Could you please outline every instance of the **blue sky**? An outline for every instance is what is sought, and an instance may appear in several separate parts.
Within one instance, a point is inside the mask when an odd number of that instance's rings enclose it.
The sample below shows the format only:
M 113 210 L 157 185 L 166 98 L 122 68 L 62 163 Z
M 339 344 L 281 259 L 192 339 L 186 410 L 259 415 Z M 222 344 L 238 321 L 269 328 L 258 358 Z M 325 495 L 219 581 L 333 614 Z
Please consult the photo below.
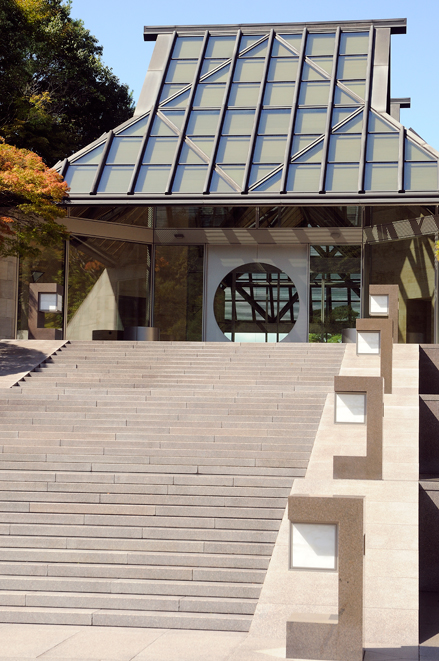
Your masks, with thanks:
M 137 101 L 154 44 L 143 41 L 143 26 L 230 23 L 299 22 L 394 18 L 407 18 L 407 35 L 392 35 L 392 78 L 391 93 L 393 97 L 412 97 L 412 108 L 401 112 L 401 120 L 404 125 L 411 127 L 435 148 L 439 150 L 439 53 L 437 33 L 439 22 L 439 2 L 435 0 L 370 0 L 366 2 L 315 0 L 304 2 L 281 0 L 254 0 L 248 1 L 226 0 L 201 2 L 197 0 L 173 0 L 149 2 L 142 0 L 72 0 L 72 16 L 83 20 L 86 28 L 97 38 L 104 49 L 103 60 L 133 92 L 134 100 Z

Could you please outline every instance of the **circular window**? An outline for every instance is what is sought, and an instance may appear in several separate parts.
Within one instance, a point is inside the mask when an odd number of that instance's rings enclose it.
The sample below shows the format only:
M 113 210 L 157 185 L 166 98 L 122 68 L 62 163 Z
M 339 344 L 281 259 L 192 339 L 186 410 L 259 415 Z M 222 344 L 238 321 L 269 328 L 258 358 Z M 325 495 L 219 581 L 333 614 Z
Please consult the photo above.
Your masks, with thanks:
M 299 298 L 294 284 L 289 276 L 276 267 L 265 263 L 248 263 L 233 270 L 224 277 L 217 289 L 214 301 L 214 310 L 216 321 L 227 339 L 237 342 L 278 342 L 285 338 L 294 326 L 299 313 Z

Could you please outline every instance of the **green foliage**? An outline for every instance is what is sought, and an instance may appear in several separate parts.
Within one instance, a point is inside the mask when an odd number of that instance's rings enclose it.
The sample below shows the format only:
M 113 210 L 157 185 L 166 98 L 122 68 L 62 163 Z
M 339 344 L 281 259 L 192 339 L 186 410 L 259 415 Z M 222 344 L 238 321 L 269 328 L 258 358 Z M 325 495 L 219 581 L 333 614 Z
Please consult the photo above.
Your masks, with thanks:
M 133 108 L 131 95 L 126 85 L 122 85 L 114 74 L 101 62 L 102 48 L 80 21 L 70 18 L 70 6 L 61 0 L 0 0 L 0 23 L 2 27 L 2 39 L 0 45 L 0 132 L 9 144 L 30 149 L 38 154 L 50 165 L 85 146 L 110 129 L 132 116 Z

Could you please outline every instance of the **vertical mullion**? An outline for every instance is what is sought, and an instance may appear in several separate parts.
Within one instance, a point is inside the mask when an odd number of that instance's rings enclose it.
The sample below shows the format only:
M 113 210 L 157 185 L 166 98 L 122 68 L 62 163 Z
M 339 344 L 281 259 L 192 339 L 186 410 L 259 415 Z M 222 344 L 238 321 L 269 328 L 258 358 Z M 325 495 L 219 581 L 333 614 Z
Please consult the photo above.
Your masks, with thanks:
M 248 183 L 253 157 L 258 128 L 263 102 L 265 92 L 267 75 L 270 61 L 272 45 L 274 38 L 274 30 L 271 28 L 268 39 L 267 52 L 264 65 L 260 90 L 255 113 L 254 123 L 251 136 L 247 160 L 244 173 L 242 188 L 242 193 L 248 193 Z
M 239 51 L 239 47 L 241 35 L 242 34 L 239 28 L 236 35 L 236 39 L 230 66 L 230 71 L 228 80 L 226 84 L 224 99 L 222 107 L 220 111 L 217 130 L 212 149 L 211 159 L 209 164 L 203 191 L 204 195 L 209 193 L 210 184 L 215 162 L 223 125 L 225 114 L 227 109 L 231 86 L 233 81 L 234 71 Z
M 209 34 L 207 29 L 204 34 L 201 50 L 197 64 L 190 92 L 187 106 L 180 131 L 173 163 L 170 172 L 165 192 L 166 196 L 171 193 L 177 167 L 189 119 L 190 113 L 192 109 L 193 102 L 204 58 L 204 56 L 207 45 Z
M 286 193 L 286 189 L 288 172 L 288 168 L 290 160 L 291 149 L 296 115 L 300 88 L 303 65 L 305 56 L 307 33 L 307 28 L 304 28 L 302 35 L 301 51 L 300 52 L 293 100 L 286 146 L 281 184 L 280 189 L 280 193 Z
M 70 244 L 69 239 L 65 240 L 64 263 L 64 285 L 63 308 L 63 339 L 66 340 L 67 328 L 68 301 L 69 268 Z
M 363 125 L 361 139 L 361 146 L 359 167 L 358 188 L 358 193 L 364 193 L 364 185 L 365 163 L 366 155 L 367 135 L 370 105 L 371 91 L 371 84 L 373 60 L 374 34 L 374 26 L 371 24 L 369 34 L 368 57 L 368 61 L 366 75 L 366 80 L 365 99 Z
M 332 119 L 332 115 L 334 96 L 337 77 L 338 56 L 341 28 L 337 27 L 335 38 L 334 52 L 333 57 L 333 68 L 331 78 L 328 105 L 328 110 L 326 122 L 324 142 L 323 141 L 322 161 L 319 188 L 319 193 L 325 193 L 325 184 L 329 143 L 331 133 Z
M 107 159 L 113 138 L 114 134 L 113 130 L 110 130 L 107 136 L 106 142 L 104 148 L 101 159 L 98 166 L 90 192 L 90 195 L 96 195 L 101 176 Z
M 398 192 L 404 192 L 404 171 L 405 145 L 405 130 L 402 125 L 399 132 L 399 143 L 398 166 L 398 183 L 397 188 Z
M 130 182 L 127 193 L 129 195 L 133 195 L 138 176 L 147 144 L 160 100 L 163 87 L 165 81 L 177 35 L 177 34 L 174 30 L 172 37 L 170 48 L 168 55 L 168 60 L 165 67 L 164 67 L 162 76 L 156 98 L 152 107 L 151 108 L 148 120 L 142 140 L 139 151 Z

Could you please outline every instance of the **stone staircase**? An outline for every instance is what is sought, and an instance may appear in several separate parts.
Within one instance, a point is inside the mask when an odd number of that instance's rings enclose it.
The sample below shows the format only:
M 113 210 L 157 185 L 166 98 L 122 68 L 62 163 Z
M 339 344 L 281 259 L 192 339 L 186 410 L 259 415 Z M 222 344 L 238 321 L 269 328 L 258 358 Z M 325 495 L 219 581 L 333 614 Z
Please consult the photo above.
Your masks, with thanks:
M 345 352 L 343 345 L 101 342 L 70 342 L 13 388 L 0 392 L 0 622 L 48 623 L 248 631 L 294 478 L 304 475 L 324 403 Z

